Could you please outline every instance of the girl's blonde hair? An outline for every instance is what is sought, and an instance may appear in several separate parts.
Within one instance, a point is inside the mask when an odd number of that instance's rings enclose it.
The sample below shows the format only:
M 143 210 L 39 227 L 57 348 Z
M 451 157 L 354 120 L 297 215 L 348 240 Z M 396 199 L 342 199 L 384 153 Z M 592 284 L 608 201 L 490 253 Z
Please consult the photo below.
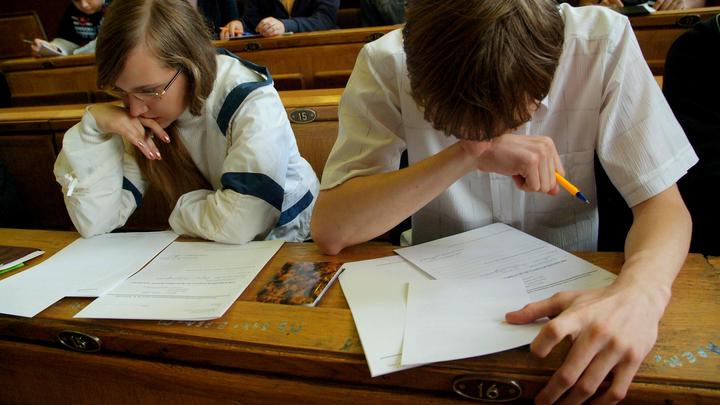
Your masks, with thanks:
M 98 73 L 97 85 L 101 88 L 113 86 L 125 65 L 127 55 L 139 45 L 143 45 L 168 68 L 181 70 L 187 77 L 186 97 L 190 114 L 201 115 L 205 101 L 212 90 L 217 70 L 214 47 L 211 41 L 211 35 L 204 23 L 201 15 L 185 0 L 120 0 L 110 3 L 97 39 L 96 58 Z M 137 160 L 141 170 L 154 188 L 161 193 L 168 203 L 168 208 L 172 209 L 180 195 L 196 189 L 211 189 L 210 185 L 196 167 L 177 134 L 176 126 L 172 124 L 166 129 L 172 140 L 170 144 L 154 141 L 164 159 L 152 161 L 137 153 Z

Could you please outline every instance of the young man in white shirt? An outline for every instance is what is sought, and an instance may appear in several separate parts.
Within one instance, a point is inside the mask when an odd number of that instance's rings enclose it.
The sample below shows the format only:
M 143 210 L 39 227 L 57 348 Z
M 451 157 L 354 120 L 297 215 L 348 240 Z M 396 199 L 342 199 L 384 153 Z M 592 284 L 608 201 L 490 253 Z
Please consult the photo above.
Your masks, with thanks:
M 597 398 L 604 404 L 622 400 L 640 364 L 655 343 L 659 321 L 670 298 L 671 286 L 687 254 L 692 221 L 674 183 L 698 160 L 653 79 L 626 18 L 601 7 L 574 8 L 548 0 L 416 0 L 408 3 L 406 27 L 363 47 L 341 102 L 339 138 L 328 160 L 312 222 L 312 236 L 322 250 L 333 255 L 345 247 L 378 237 L 412 214 L 412 237 L 414 244 L 502 221 L 567 250 L 596 250 L 598 225 L 597 206 L 584 204 L 557 188 L 555 172 L 565 175 L 592 201 L 596 201 L 593 157 L 596 153 L 612 181 L 632 208 L 634 221 L 625 243 L 626 260 L 619 278 L 609 287 L 598 290 L 562 293 L 507 315 L 509 323 L 527 323 L 546 316 L 553 317 L 531 344 L 532 352 L 544 358 L 565 336 L 575 341 L 565 361 L 536 399 L 538 404 L 565 400 L 577 404 L 593 395 L 607 375 L 613 384 Z M 408 150 L 409 167 L 397 171 L 402 150 Z

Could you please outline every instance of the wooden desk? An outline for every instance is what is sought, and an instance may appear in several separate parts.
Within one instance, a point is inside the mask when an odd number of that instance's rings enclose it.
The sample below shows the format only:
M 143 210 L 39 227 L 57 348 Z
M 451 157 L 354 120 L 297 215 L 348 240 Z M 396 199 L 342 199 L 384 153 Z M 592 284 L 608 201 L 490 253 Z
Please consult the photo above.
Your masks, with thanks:
M 543 360 L 535 358 L 524 348 L 471 359 L 433 364 L 371 379 L 355 327 L 338 283 L 333 286 L 317 308 L 278 305 L 253 302 L 254 295 L 287 260 L 329 260 L 312 244 L 286 244 L 222 318 L 203 322 L 89 320 L 71 318 L 91 300 L 67 297 L 31 319 L 0 315 L 0 393 L 3 403 L 349 403 L 355 404 L 382 403 L 430 404 L 466 402 L 451 389 L 455 379 L 473 374 L 487 379 L 519 381 L 525 399 L 534 397 L 561 363 L 567 345 Z M 673 289 L 673 297 L 662 321 L 658 341 L 638 372 L 625 403 L 650 404 L 717 404 L 720 399 L 720 299 L 720 277 L 701 255 L 690 255 Z M 77 237 L 76 233 L 0 229 L 0 243 L 45 248 L 48 257 Z M 56 339 L 61 331 L 73 331 L 98 338 L 102 344 L 98 353 L 85 353 L 64 349 Z M 342 262 L 391 255 L 392 245 L 371 243 L 351 248 L 334 258 Z M 578 255 L 609 270 L 617 270 L 623 261 L 620 253 L 586 253 Z
M 659 11 L 649 15 L 630 18 L 631 24 L 645 58 L 654 75 L 663 75 L 664 65 L 668 50 L 677 37 L 699 22 L 720 13 L 720 7 L 707 7 L 694 9 Z

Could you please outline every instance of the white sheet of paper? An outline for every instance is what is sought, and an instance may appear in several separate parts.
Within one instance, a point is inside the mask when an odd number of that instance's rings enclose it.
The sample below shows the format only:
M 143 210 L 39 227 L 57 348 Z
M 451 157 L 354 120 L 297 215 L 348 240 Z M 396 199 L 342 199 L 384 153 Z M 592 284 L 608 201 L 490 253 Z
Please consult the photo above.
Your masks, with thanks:
M 412 280 L 408 286 L 407 308 L 401 365 L 412 365 L 474 357 L 506 350 L 530 343 L 540 330 L 542 324 L 513 325 L 506 322 L 504 318 L 506 313 L 530 303 L 522 281 L 518 278 L 511 279 L 433 280 Z
M 339 279 L 342 289 L 352 313 L 369 367 L 372 378 L 373 377 L 401 370 L 410 367 L 402 367 L 400 363 L 405 322 L 406 302 L 406 288 L 408 282 L 428 280 L 428 276 L 400 256 L 390 256 L 385 258 L 347 263 L 343 265 Z
M 541 240 L 502 223 L 495 223 L 474 230 L 414 246 L 395 250 L 396 252 L 438 280 L 445 279 L 504 278 L 521 277 L 532 302 L 547 298 L 559 291 L 578 290 L 603 287 L 612 283 L 616 276 L 609 272 Z
M 221 317 L 283 244 L 282 240 L 250 242 L 244 245 L 229 245 L 212 242 L 175 242 L 169 246 L 140 272 L 128 279 L 108 293 L 98 298 L 77 314 L 75 318 L 137 319 L 160 320 L 207 320 Z
M 169 231 L 158 232 L 116 233 L 100 235 L 90 238 L 81 238 L 75 241 L 48 259 L 32 268 L 0 281 L 0 313 L 28 317 L 34 316 L 63 297 L 70 296 L 95 297 L 110 289 L 140 269 L 178 236 L 174 233 Z

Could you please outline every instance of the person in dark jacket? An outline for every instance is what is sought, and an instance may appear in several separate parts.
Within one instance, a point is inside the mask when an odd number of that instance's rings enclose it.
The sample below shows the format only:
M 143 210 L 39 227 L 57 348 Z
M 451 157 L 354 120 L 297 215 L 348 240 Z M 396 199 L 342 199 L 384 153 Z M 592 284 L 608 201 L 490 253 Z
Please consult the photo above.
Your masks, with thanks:
M 405 19 L 404 13 L 405 9 L 405 0 L 360 0 L 360 15 L 362 26 L 379 26 L 392 25 L 404 23 Z
M 232 21 L 237 21 L 240 17 L 237 2 L 236 0 L 196 0 L 196 8 L 203 16 L 208 27 L 212 33 L 213 39 L 217 39 L 220 35 L 221 30 Z
M 717 51 L 720 46 L 720 14 L 697 24 L 690 30 L 681 35 L 670 48 L 666 61 L 663 80 L 663 93 L 699 158 L 699 162 L 678 182 L 678 186 L 693 219 L 693 229 L 690 251 L 711 255 L 720 255 L 720 245 L 717 241 L 716 233 L 720 225 L 720 214 L 717 210 L 716 202 L 708 194 L 708 188 L 715 188 L 720 182 L 720 83 L 717 79 L 717 75 L 720 70 L 720 55 Z
M 222 30 L 219 38 L 224 39 L 241 35 L 245 32 L 261 34 L 266 37 L 278 36 L 290 32 L 303 32 L 325 30 L 337 28 L 336 22 L 339 5 L 339 0 L 245 0 L 243 21 L 233 21 Z

